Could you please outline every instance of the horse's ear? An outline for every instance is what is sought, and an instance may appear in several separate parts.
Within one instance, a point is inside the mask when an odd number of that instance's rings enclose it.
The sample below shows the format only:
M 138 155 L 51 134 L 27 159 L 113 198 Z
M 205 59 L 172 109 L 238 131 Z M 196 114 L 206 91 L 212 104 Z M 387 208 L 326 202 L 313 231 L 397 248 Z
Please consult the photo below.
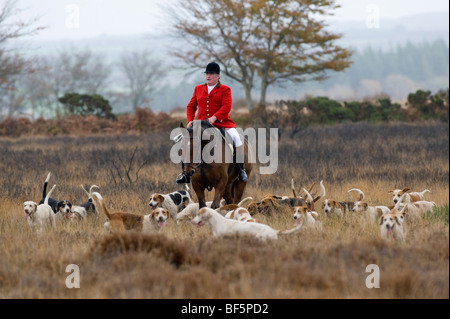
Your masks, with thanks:
M 183 122 L 180 122 L 180 126 L 178 127 L 183 128 L 184 128 L 184 126 Z

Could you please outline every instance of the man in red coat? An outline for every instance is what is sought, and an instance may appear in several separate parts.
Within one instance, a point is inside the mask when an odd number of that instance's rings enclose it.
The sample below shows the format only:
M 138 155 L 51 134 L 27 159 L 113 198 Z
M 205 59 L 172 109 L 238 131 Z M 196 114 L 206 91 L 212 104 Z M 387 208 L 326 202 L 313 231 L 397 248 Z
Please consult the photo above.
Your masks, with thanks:
M 231 88 L 220 83 L 220 67 L 216 62 L 212 62 L 207 65 L 205 73 L 206 75 L 206 83 L 201 85 L 196 86 L 192 97 L 187 107 L 187 114 L 188 128 L 192 126 L 195 115 L 198 109 L 197 120 L 204 120 L 208 119 L 209 123 L 218 128 L 224 128 L 232 138 L 235 146 L 237 155 L 243 155 L 244 151 L 244 145 L 236 129 L 235 122 L 228 116 L 232 106 Z M 244 163 L 237 163 L 240 169 L 239 178 L 240 181 L 247 181 L 247 175 L 244 167 Z M 184 169 L 177 179 L 175 183 L 189 183 L 191 178 L 184 173 Z

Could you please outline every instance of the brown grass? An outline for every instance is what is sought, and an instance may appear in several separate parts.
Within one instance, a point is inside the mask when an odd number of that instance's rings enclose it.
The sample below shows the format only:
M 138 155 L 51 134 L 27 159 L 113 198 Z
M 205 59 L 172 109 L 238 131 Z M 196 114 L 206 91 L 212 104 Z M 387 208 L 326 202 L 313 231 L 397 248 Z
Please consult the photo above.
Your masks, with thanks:
M 156 134 L 70 138 L 42 138 L 0 139 L 0 169 L 3 173 L 0 183 L 0 298 L 238 298 L 291 298 L 449 298 L 449 235 L 448 218 L 449 186 L 448 127 L 440 124 L 421 125 L 373 126 L 350 125 L 325 128 L 311 128 L 296 140 L 284 139 L 280 142 L 280 163 L 277 175 L 252 175 L 245 195 L 259 199 L 267 194 L 290 195 L 289 182 L 294 177 L 298 191 L 312 182 L 324 180 L 328 196 L 348 200 L 347 190 L 354 187 L 364 189 L 368 201 L 374 204 L 391 204 L 389 189 L 408 186 L 415 190 L 432 189 L 427 196 L 441 207 L 435 217 L 407 221 L 407 241 L 401 244 L 384 242 L 380 239 L 378 226 L 362 224 L 355 220 L 324 219 L 324 232 L 306 231 L 291 236 L 281 237 L 278 241 L 263 243 L 248 237 L 213 238 L 209 228 L 196 228 L 187 222 L 179 226 L 172 219 L 159 234 L 143 234 L 109 235 L 103 229 L 104 217 L 74 224 L 61 224 L 40 236 L 30 233 L 21 207 L 24 200 L 40 200 L 42 184 L 49 170 L 53 174 L 50 184 L 57 183 L 54 198 L 71 200 L 75 205 L 85 201 L 87 197 L 78 185 L 98 184 L 109 208 L 142 214 L 148 213 L 148 196 L 154 192 L 169 192 L 179 188 L 173 183 L 180 167 L 168 161 L 171 144 L 168 135 Z M 130 167 L 133 180 L 120 179 L 110 161 L 127 163 L 136 145 L 139 149 Z M 80 289 L 67 289 L 65 267 L 76 263 L 80 268 Z M 368 289 L 365 285 L 368 264 L 377 264 L 380 268 L 380 289 Z M 259 221 L 280 229 L 290 228 L 293 223 L 292 216 L 260 217 Z M 147 161 L 136 177 L 138 166 Z

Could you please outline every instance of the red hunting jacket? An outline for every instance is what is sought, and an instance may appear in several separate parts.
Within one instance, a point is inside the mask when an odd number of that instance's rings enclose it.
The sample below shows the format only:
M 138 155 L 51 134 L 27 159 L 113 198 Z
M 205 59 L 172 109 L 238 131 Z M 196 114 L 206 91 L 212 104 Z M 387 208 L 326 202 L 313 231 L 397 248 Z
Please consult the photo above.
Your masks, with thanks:
M 216 116 L 217 120 L 213 125 L 220 128 L 232 128 L 236 127 L 235 122 L 230 118 L 229 114 L 232 104 L 231 88 L 219 83 L 218 83 L 208 95 L 208 88 L 206 84 L 196 86 L 192 97 L 187 107 L 187 122 L 194 120 L 197 109 L 198 109 L 197 120 L 203 120 L 212 116 Z

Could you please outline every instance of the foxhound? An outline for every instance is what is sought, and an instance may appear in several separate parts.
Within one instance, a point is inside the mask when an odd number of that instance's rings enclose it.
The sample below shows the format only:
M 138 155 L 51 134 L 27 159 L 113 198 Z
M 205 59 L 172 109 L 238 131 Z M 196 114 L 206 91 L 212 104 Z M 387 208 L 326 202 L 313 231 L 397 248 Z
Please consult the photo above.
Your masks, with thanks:
M 85 188 L 81 185 L 82 190 L 88 195 L 88 201 L 85 202 L 77 206 L 72 207 L 72 213 L 70 217 L 72 221 L 75 220 L 85 219 L 87 217 L 96 213 L 95 206 L 93 202 L 92 195 L 93 188 L 99 188 L 98 186 L 94 185 L 93 184 L 90 188 L 88 193 Z
M 360 197 L 359 200 L 354 202 L 354 206 L 352 210 L 354 214 L 355 213 L 360 217 L 373 223 L 376 223 L 379 217 L 390 212 L 390 208 L 386 206 L 369 206 L 368 202 L 363 201 L 365 197 L 365 195 L 360 189 L 354 188 L 347 191 L 350 192 L 355 191 L 359 193 Z
M 31 230 L 35 231 L 39 234 L 42 233 L 44 227 L 47 225 L 55 226 L 55 215 L 51 207 L 48 203 L 49 203 L 49 199 L 56 186 L 55 184 L 48 193 L 44 199 L 43 203 L 38 205 L 32 201 L 28 201 L 24 202 L 24 211 L 26 215 L 26 218 Z
M 284 197 L 269 195 L 265 197 L 257 204 L 259 212 L 263 214 L 272 215 L 275 213 L 283 212 L 287 212 L 290 214 L 292 211 L 293 207 L 301 206 L 305 203 L 305 199 L 298 197 Z M 321 188 L 321 193 L 316 197 L 312 200 L 315 202 L 324 197 L 326 194 L 325 188 L 322 181 L 320 182 Z M 313 184 L 310 189 L 315 185 Z M 306 190 L 303 188 L 304 192 Z
M 208 207 L 204 207 L 198 211 L 197 215 L 191 220 L 192 224 L 198 227 L 208 224 L 212 229 L 214 237 L 221 237 L 229 235 L 250 235 L 261 240 L 276 240 L 279 235 L 292 234 L 297 232 L 303 227 L 300 225 L 286 231 L 276 230 L 267 225 L 260 223 L 248 222 L 244 222 L 232 219 L 228 219 L 215 210 Z
M 427 189 L 426 189 L 421 192 L 412 192 L 408 193 L 409 190 L 410 192 L 410 188 L 405 188 L 401 189 L 396 189 L 388 191 L 389 192 L 393 193 L 393 201 L 395 205 L 403 194 L 407 194 L 406 195 L 403 200 L 403 203 L 407 204 L 408 203 L 424 200 L 426 199 L 424 197 L 425 193 L 431 193 L 431 191 Z
M 410 216 L 414 218 L 420 217 L 424 215 L 425 213 L 430 212 L 432 211 L 435 206 L 436 208 L 436 203 L 431 201 L 417 201 L 409 203 L 408 203 L 404 205 L 405 211 L 408 217 Z
M 310 228 L 318 230 L 322 230 L 322 222 L 321 222 L 319 214 L 315 211 L 311 211 L 307 206 L 296 206 L 298 207 L 294 207 L 294 216 L 293 216 L 295 221 L 294 226 L 302 225 L 305 228 Z
M 104 225 L 105 229 L 109 230 L 110 232 L 117 233 L 128 231 L 144 232 L 155 232 L 161 230 L 169 217 L 169 212 L 164 208 L 158 207 L 153 210 L 151 214 L 145 215 L 140 215 L 124 212 L 118 212 L 110 213 L 105 204 L 101 195 L 97 192 L 93 192 L 93 197 L 94 203 L 97 209 L 101 207 L 107 219 Z
M 392 210 L 388 213 L 381 216 L 380 221 L 380 230 L 382 239 L 387 240 L 393 239 L 397 241 L 404 241 L 406 236 L 406 231 L 404 225 L 405 211 L 405 207 L 399 210 L 400 205 L 396 204 Z
M 325 199 L 322 204 L 322 208 L 327 217 L 330 217 L 335 215 L 339 217 L 343 217 L 345 216 L 350 212 L 351 212 L 354 206 L 354 202 L 338 201 L 334 199 L 330 198 L 331 199 Z
M 244 207 L 240 207 L 239 205 L 231 204 L 232 205 L 227 205 L 221 208 L 222 209 L 227 209 L 228 211 L 225 217 L 231 219 L 247 222 L 257 222 L 257 220 L 253 218 L 249 211 Z
M 156 193 L 152 194 L 149 204 L 148 204 L 152 210 L 157 207 L 162 207 L 169 211 L 169 213 L 172 218 L 176 218 L 178 213 L 182 211 L 187 205 L 193 202 L 191 196 L 189 187 L 186 184 L 187 190 L 183 190 L 177 191 L 167 194 L 162 194 Z
M 301 225 L 306 228 L 312 228 L 318 230 L 322 230 L 322 223 L 319 215 L 314 209 L 314 202 L 313 198 L 306 189 L 303 189 L 306 195 L 306 201 L 304 205 L 300 206 L 294 207 L 294 217 L 293 215 L 295 221 L 294 226 Z
M 59 201 L 55 199 L 50 197 L 49 199 L 48 197 L 48 205 L 51 206 L 52 210 L 57 216 L 58 219 L 64 219 L 64 217 L 69 217 L 71 211 L 72 205 L 70 201 L 64 200 Z M 46 197 L 46 192 L 49 180 L 50 180 L 51 174 L 50 172 L 49 172 L 44 182 L 43 191 L 42 197 L 39 203 L 39 204 L 43 204 Z

